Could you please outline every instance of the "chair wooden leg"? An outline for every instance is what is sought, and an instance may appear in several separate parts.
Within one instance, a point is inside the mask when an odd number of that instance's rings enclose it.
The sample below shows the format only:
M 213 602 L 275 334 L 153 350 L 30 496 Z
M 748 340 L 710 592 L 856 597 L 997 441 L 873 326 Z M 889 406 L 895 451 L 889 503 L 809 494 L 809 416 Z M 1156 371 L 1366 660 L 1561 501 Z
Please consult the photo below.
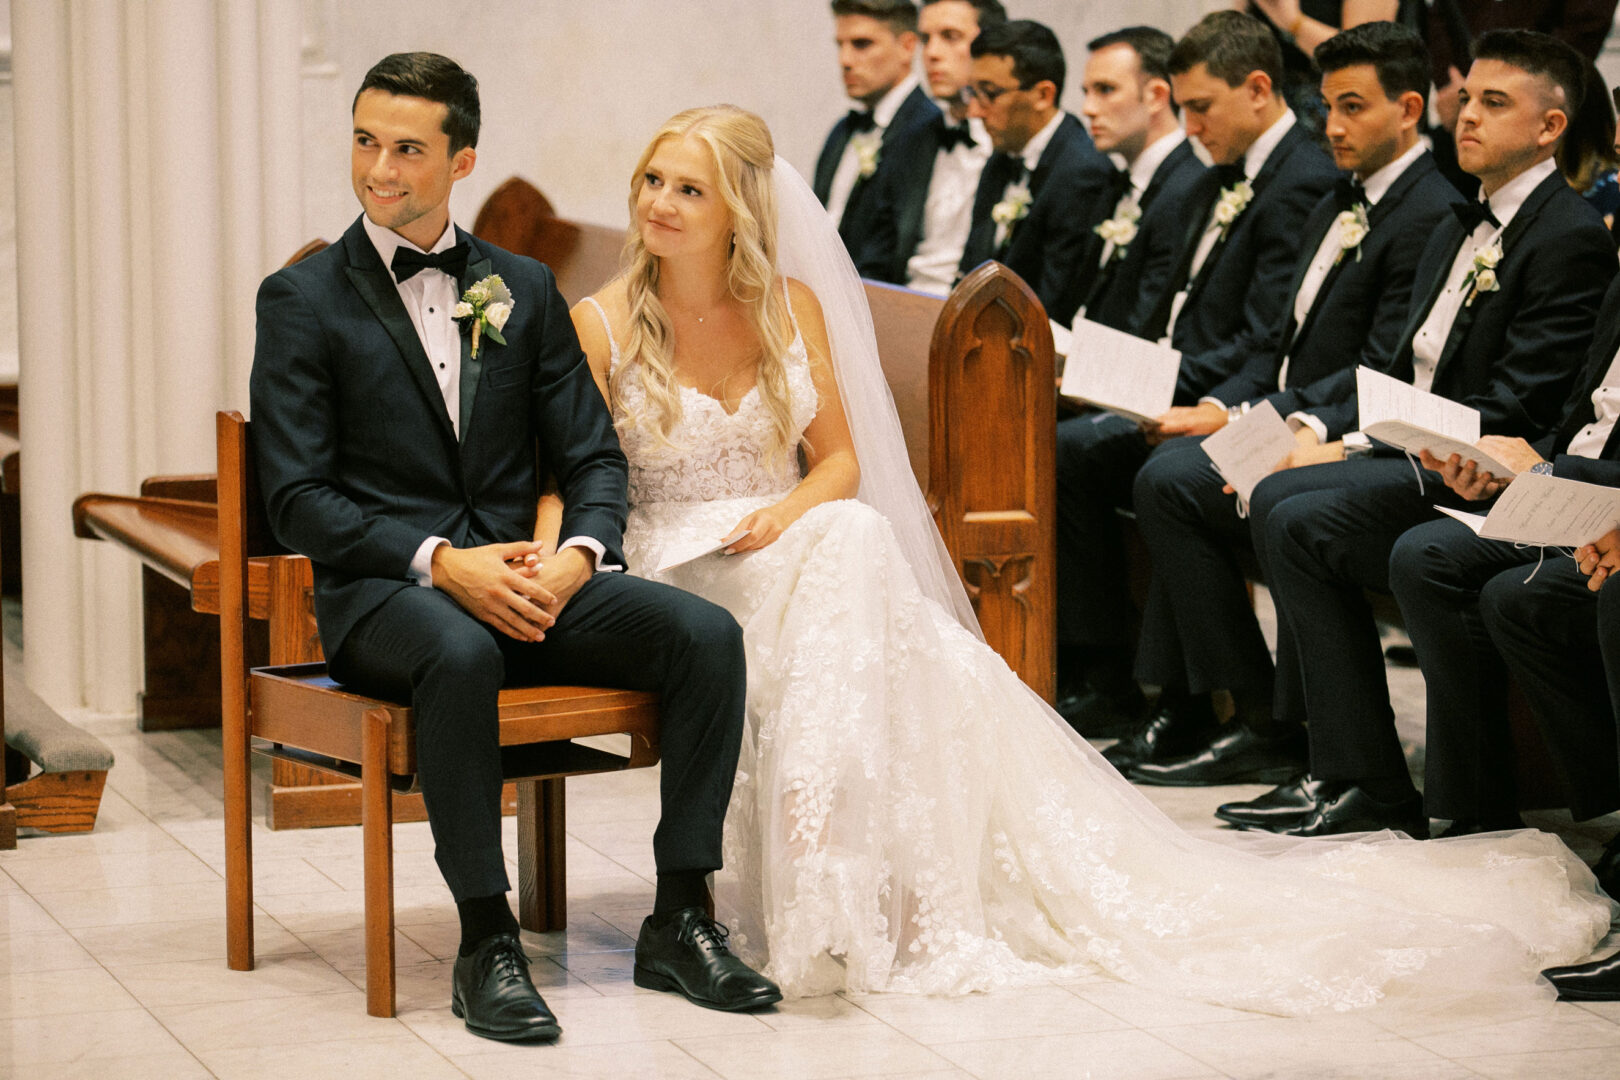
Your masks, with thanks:
M 396 1010 L 393 884 L 391 834 L 391 791 L 387 755 L 388 714 L 377 710 L 366 713 L 363 721 L 361 762 L 367 1012 L 376 1017 L 394 1017 Z
M 523 781 L 517 783 L 518 797 L 519 921 L 522 928 L 536 932 L 558 931 L 566 928 L 565 778 Z
M 246 729 L 245 686 L 237 679 L 235 700 L 228 700 L 223 710 L 223 778 L 226 871 L 227 959 L 229 969 L 243 971 L 254 970 L 253 868 L 252 864 L 250 742 Z

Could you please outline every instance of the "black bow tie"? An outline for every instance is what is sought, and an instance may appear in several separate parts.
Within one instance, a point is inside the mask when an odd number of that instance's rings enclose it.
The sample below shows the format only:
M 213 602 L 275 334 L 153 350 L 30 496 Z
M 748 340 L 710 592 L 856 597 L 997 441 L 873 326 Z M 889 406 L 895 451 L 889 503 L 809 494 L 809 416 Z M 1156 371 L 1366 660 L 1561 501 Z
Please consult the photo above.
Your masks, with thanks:
M 423 269 L 435 269 L 443 271 L 458 281 L 465 274 L 469 253 L 468 246 L 464 241 L 442 252 L 430 254 L 402 246 L 395 249 L 390 266 L 397 281 L 402 283 Z
M 1110 201 L 1115 203 L 1133 190 L 1131 175 L 1128 170 L 1115 170 L 1109 179 L 1107 191 Z
M 1365 190 L 1361 182 L 1352 176 L 1342 176 L 1336 182 L 1334 192 L 1337 207 L 1341 212 L 1351 210 L 1357 205 L 1366 202 Z
M 959 145 L 973 148 L 976 144 L 967 124 L 952 124 L 946 123 L 941 125 L 938 135 L 939 148 L 944 151 L 949 152 Z
M 1242 164 L 1231 164 L 1229 165 L 1215 165 L 1212 171 L 1221 189 L 1228 189 L 1238 182 L 1246 179 L 1246 174 Z
M 851 135 L 875 130 L 876 126 L 875 118 L 872 112 L 868 110 L 851 109 L 847 115 L 847 131 Z
M 1463 226 L 1465 233 L 1471 235 L 1481 223 L 1489 222 L 1493 227 L 1500 228 L 1501 224 L 1490 209 L 1488 202 L 1476 200 L 1452 204 L 1452 208 L 1458 220 Z

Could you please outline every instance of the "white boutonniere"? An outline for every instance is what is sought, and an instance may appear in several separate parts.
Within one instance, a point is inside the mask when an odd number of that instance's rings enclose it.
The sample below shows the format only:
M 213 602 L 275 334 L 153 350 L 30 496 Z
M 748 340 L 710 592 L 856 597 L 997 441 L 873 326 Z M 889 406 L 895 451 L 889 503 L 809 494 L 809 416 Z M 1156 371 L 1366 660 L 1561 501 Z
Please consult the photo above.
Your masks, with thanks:
M 1461 287 L 1467 291 L 1464 307 L 1470 306 L 1480 293 L 1496 291 L 1500 288 L 1495 269 L 1504 254 L 1499 242 L 1494 242 L 1476 253 L 1472 261 L 1472 267 L 1463 280 Z
M 1027 184 L 1021 181 L 1008 184 L 1001 200 L 992 207 L 991 218 L 997 227 L 996 236 L 996 246 L 1000 247 L 1010 235 L 1015 225 L 1027 215 L 1032 201 L 1032 194 Z
M 1138 223 L 1142 215 L 1140 207 L 1133 201 L 1125 201 L 1117 208 L 1114 216 L 1094 227 L 1094 232 L 1105 241 L 1114 244 L 1114 249 L 1109 255 L 1110 260 L 1121 258 L 1138 233 Z
M 882 133 L 874 130 L 858 133 L 850 138 L 849 145 L 855 150 L 859 179 L 869 179 L 876 171 L 880 162 L 882 146 Z
M 476 359 L 482 335 L 504 346 L 506 342 L 502 333 L 514 306 L 512 295 L 499 275 L 490 275 L 468 287 L 452 311 L 452 317 L 460 323 L 464 331 L 469 328 L 472 337 L 471 356 Z
M 1352 209 L 1341 212 L 1336 219 L 1340 249 L 1335 259 L 1335 265 L 1342 261 L 1347 253 L 1354 251 L 1358 263 L 1361 258 L 1361 244 L 1370 230 L 1370 224 L 1366 204 L 1357 203 Z
M 1254 196 L 1253 188 L 1247 179 L 1237 181 L 1230 188 L 1223 189 L 1214 210 L 1214 221 L 1219 228 L 1223 240 L 1230 227 L 1246 208 Z

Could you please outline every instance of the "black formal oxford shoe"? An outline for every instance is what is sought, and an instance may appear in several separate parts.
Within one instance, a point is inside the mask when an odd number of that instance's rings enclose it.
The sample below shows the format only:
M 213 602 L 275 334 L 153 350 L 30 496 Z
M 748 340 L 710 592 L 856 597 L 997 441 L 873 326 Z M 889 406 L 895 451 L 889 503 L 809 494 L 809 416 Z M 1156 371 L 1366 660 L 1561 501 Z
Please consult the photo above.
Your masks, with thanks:
M 1313 809 L 1328 787 L 1330 782 L 1316 780 L 1307 773 L 1299 775 L 1253 800 L 1223 804 L 1214 812 L 1217 818 L 1244 829 L 1257 829 L 1271 831 L 1297 823 Z
M 1620 834 L 1609 841 L 1604 850 L 1591 868 L 1601 888 L 1612 898 L 1620 898 Z
M 1180 757 L 1193 752 L 1207 744 L 1217 725 L 1207 695 L 1184 697 L 1179 695 L 1169 702 L 1162 698 L 1157 709 L 1129 736 L 1103 751 L 1104 756 L 1119 772 L 1126 773 L 1140 763 L 1158 762 Z
M 1388 829 L 1403 832 L 1415 838 L 1426 839 L 1429 834 L 1428 821 L 1424 814 L 1422 796 L 1416 794 L 1397 803 L 1386 803 L 1374 799 L 1359 786 L 1340 783 L 1327 786 L 1313 809 L 1295 824 L 1273 830 L 1281 834 L 1297 836 L 1323 836 L 1374 831 Z
M 482 1037 L 506 1041 L 555 1039 L 562 1031 L 557 1021 L 534 986 L 528 973 L 529 961 L 523 952 L 517 934 L 507 932 L 493 935 L 483 940 L 469 956 L 457 956 L 453 969 L 452 1010 L 455 1016 L 463 1019 L 468 1030 Z
M 1279 735 L 1259 735 L 1246 724 L 1234 723 L 1215 733 L 1214 738 L 1197 751 L 1176 759 L 1136 764 L 1127 774 L 1133 782 L 1161 786 L 1203 786 L 1238 783 L 1282 783 L 1306 770 L 1308 748 L 1304 729 L 1296 725 Z
M 699 1006 L 724 1011 L 746 1010 L 780 1002 L 782 994 L 773 982 L 756 972 L 731 953 L 725 942 L 730 932 L 697 907 L 689 907 L 661 919 L 651 916 L 644 920 L 635 946 L 634 985 L 654 990 L 679 992 Z
M 1607 1001 L 1620 1000 L 1620 953 L 1605 959 L 1581 964 L 1557 967 L 1544 970 L 1540 973 L 1557 989 L 1560 1000 L 1583 1001 Z
M 1443 829 L 1433 834 L 1431 839 L 1447 839 L 1521 829 L 1525 828 L 1523 822 L 1516 814 L 1498 819 L 1466 817 L 1453 820 Z
M 1054 705 L 1056 710 L 1082 737 L 1094 739 L 1127 737 L 1148 719 L 1149 704 L 1136 685 L 1130 682 L 1125 689 L 1107 692 L 1088 686 L 1061 694 Z

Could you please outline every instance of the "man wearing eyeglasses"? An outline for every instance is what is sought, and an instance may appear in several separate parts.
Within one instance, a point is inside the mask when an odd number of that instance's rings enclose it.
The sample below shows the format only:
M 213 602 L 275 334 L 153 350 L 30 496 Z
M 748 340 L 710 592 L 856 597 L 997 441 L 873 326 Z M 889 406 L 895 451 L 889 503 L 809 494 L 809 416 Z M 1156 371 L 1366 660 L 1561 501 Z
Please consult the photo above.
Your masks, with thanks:
M 1114 166 L 1095 147 L 1078 119 L 1059 107 L 1066 72 L 1062 49 L 1050 28 L 1032 21 L 1019 20 L 984 29 L 972 43 L 971 116 L 981 120 L 996 152 L 982 173 L 975 199 L 972 225 L 960 266 L 963 275 L 990 258 L 1004 263 L 1031 286 L 1051 319 L 1065 325 L 1072 319 L 1077 301 L 1066 288 L 1087 248 L 1086 239 L 1104 214 Z

